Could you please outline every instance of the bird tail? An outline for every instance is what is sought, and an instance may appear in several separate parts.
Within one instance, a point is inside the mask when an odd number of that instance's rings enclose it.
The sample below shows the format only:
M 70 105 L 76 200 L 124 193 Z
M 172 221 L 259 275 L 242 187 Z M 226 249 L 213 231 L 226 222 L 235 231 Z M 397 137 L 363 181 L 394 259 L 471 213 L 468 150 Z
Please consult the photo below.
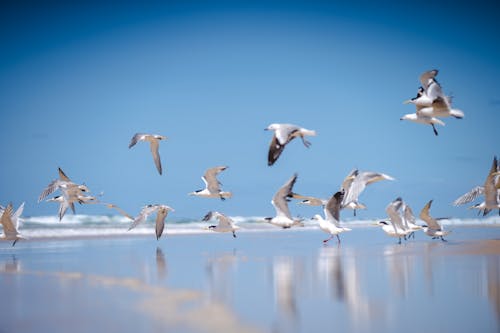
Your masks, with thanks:
M 451 116 L 456 117 L 454 118 L 460 119 L 464 118 L 464 114 L 463 111 L 462 111 L 458 109 L 451 109 L 450 112 Z
M 316 136 L 316 131 L 314 130 L 302 129 L 301 131 L 302 135 L 307 136 Z

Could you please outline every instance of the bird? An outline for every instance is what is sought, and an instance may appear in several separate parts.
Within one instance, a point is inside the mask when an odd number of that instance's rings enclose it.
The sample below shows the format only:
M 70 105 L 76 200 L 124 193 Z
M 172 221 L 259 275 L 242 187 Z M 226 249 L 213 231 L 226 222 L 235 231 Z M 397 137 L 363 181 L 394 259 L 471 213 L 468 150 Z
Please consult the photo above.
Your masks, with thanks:
M 54 180 L 43 190 L 38 199 L 38 202 L 40 202 L 46 198 L 49 195 L 53 193 L 57 190 L 61 190 L 62 194 L 67 197 L 72 197 L 82 195 L 84 195 L 83 192 L 90 192 L 89 188 L 84 184 L 77 184 L 71 181 L 69 177 L 65 174 L 60 167 L 58 169 L 59 179 Z
M 276 217 L 266 217 L 265 221 L 276 226 L 284 228 L 289 228 L 298 225 L 302 225 L 302 220 L 298 219 L 293 219 L 290 213 L 288 205 L 289 198 L 293 197 L 292 189 L 297 179 L 297 174 L 295 173 L 274 195 L 271 202 L 275 209 L 276 213 Z
M 413 104 L 417 106 L 417 113 L 424 116 L 435 117 L 447 117 L 452 116 L 458 119 L 462 119 L 464 115 L 463 111 L 451 108 L 451 97 L 444 94 L 441 86 L 435 78 L 438 74 L 438 70 L 425 71 L 420 77 L 420 79 L 422 86 L 417 90 L 417 96 L 404 102 Z
M 440 125 L 445 126 L 444 122 L 437 118 L 419 114 L 418 112 L 414 113 L 406 114 L 399 119 L 401 120 L 408 120 L 417 123 L 424 124 L 432 126 L 434 134 L 438 137 L 438 132 L 435 126 L 436 124 Z
M 476 186 L 468 192 L 456 199 L 453 203 L 454 206 L 462 205 L 470 202 L 482 195 L 485 195 L 485 202 L 473 206 L 469 208 L 472 208 L 478 209 L 483 211 L 483 216 L 487 215 L 493 208 L 487 208 L 487 202 L 490 202 L 490 207 L 495 205 L 495 192 L 496 194 L 496 203 L 500 202 L 500 167 L 497 160 L 497 156 L 494 156 L 492 165 L 485 181 L 484 185 L 480 186 Z M 488 188 L 488 194 L 485 193 Z M 500 215 L 500 208 L 499 213 Z
M 411 232 L 407 235 L 408 239 L 411 237 L 415 238 L 415 231 L 420 230 L 424 227 L 421 226 L 416 224 L 416 219 L 411 208 L 407 203 L 403 201 L 402 212 L 403 223 L 406 229 L 407 229 Z
M 427 223 L 423 226 L 423 230 L 425 234 L 429 236 L 433 239 L 440 239 L 445 242 L 444 236 L 448 235 L 451 231 L 445 231 L 439 223 L 437 219 L 432 217 L 429 212 L 430 208 L 432 204 L 433 200 L 430 200 L 423 208 L 420 213 L 420 219 Z
M 385 180 L 395 180 L 394 178 L 386 174 L 377 172 L 368 171 L 360 172 L 356 169 L 355 169 L 349 173 L 344 180 L 341 188 L 343 188 L 345 192 L 344 198 L 342 202 L 341 208 L 348 208 L 354 210 L 354 216 L 356 216 L 356 209 L 366 209 L 366 205 L 359 203 L 358 199 L 362 192 L 365 190 L 366 186 L 378 181 Z
M 201 178 L 205 184 L 205 188 L 203 189 L 188 193 L 188 195 L 211 198 L 219 198 L 223 200 L 232 196 L 231 192 L 222 191 L 221 187 L 221 183 L 217 180 L 217 175 L 228 168 L 228 166 L 218 166 L 211 168 L 207 169 L 203 176 Z
M 150 143 L 150 148 L 153 158 L 155 164 L 158 171 L 161 176 L 162 174 L 162 167 L 159 152 L 159 142 L 162 140 L 166 140 L 168 137 L 156 134 L 136 133 L 132 138 L 129 144 L 128 149 L 132 148 L 139 141 L 146 141 Z
M 483 217 L 491 211 L 491 210 L 498 209 L 500 210 L 500 200 L 499 196 L 500 180 L 500 174 L 498 163 L 496 155 L 493 160 L 492 166 L 483 186 L 484 190 L 484 201 L 469 208 L 474 209 L 483 210 Z
M 169 211 L 175 211 L 174 209 L 166 205 L 154 204 L 150 204 L 143 207 L 140 212 L 138 216 L 134 219 L 131 225 L 128 230 L 129 231 L 134 228 L 139 224 L 145 221 L 147 217 L 157 211 L 157 214 L 155 224 L 155 230 L 157 241 L 161 236 L 164 229 L 165 219 Z
M 399 212 L 403 204 L 402 198 L 398 197 L 390 203 L 388 205 L 386 208 L 386 212 L 390 220 L 390 224 L 386 221 L 379 221 L 377 224 L 381 226 L 383 230 L 388 236 L 397 238 L 399 239 L 398 243 L 401 244 L 401 238 L 405 238 L 411 231 L 405 227 Z
M 21 239 L 27 239 L 19 233 L 18 229 L 20 217 L 23 211 L 24 207 L 24 201 L 16 211 L 17 212 L 13 213 L 13 207 L 12 203 L 9 203 L 6 208 L 4 208 L 0 218 L 0 222 L 3 227 L 3 233 L 0 238 L 4 240 L 13 240 L 12 246 L 15 246 L 16 242 Z
M 204 217 L 201 221 L 208 221 L 212 219 L 212 218 L 216 218 L 218 220 L 218 224 L 216 225 L 210 225 L 207 229 L 217 232 L 232 232 L 233 237 L 235 238 L 237 237 L 235 231 L 239 229 L 239 227 L 234 225 L 234 223 L 232 219 L 225 215 L 219 212 L 215 211 L 209 211 Z
M 312 144 L 304 138 L 307 136 L 316 136 L 316 131 L 303 128 L 292 124 L 272 123 L 264 130 L 273 130 L 274 134 L 269 147 L 268 158 L 268 166 L 272 166 L 277 160 L 281 154 L 287 144 L 295 138 L 300 137 L 304 145 L 308 148 Z
M 323 241 L 323 243 L 326 243 L 330 240 L 336 235 L 339 245 L 341 241 L 339 235 L 339 234 L 346 231 L 350 231 L 353 229 L 341 227 L 339 223 L 340 219 L 340 214 L 341 204 L 344 195 L 344 191 L 338 191 L 330 198 L 324 207 L 325 218 L 318 214 L 313 216 L 313 220 L 317 220 L 319 223 L 319 228 L 331 236 Z

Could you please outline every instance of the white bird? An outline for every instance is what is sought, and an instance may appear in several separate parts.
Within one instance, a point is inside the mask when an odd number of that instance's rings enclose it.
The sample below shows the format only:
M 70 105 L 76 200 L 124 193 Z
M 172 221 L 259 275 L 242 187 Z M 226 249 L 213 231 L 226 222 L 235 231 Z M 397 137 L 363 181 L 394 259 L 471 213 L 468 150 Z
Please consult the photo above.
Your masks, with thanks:
M 293 219 L 290 213 L 288 205 L 289 198 L 293 197 L 292 189 L 297 179 L 297 174 L 294 174 L 275 194 L 271 202 L 274 207 L 276 211 L 276 217 L 266 217 L 265 220 L 271 224 L 284 228 L 289 228 L 296 225 L 302 225 L 301 220 L 297 219 Z
M 341 208 L 348 208 L 354 210 L 354 216 L 356 216 L 356 209 L 366 209 L 366 205 L 359 203 L 358 199 L 362 192 L 365 190 L 366 186 L 378 181 L 385 180 L 394 180 L 394 178 L 388 175 L 383 173 L 367 171 L 361 172 L 355 169 L 346 177 L 341 187 L 345 190 L 345 195 L 342 204 Z
M 155 164 L 158 171 L 161 176 L 162 172 L 162 168 L 159 151 L 159 142 L 168 138 L 165 136 L 154 134 L 136 133 L 132 138 L 128 147 L 131 148 L 139 141 L 146 141 L 150 143 L 150 148 L 153 158 Z
M 420 213 L 420 219 L 427 223 L 423 226 L 423 230 L 425 234 L 426 234 L 434 239 L 440 238 L 443 241 L 447 241 L 443 237 L 449 234 L 452 231 L 445 231 L 439 223 L 437 219 L 432 217 L 429 212 L 433 200 L 430 200 L 423 208 Z
M 451 97 L 445 95 L 442 90 L 441 86 L 435 78 L 438 74 L 438 70 L 432 70 L 423 73 L 420 78 L 422 86 L 418 89 L 417 96 L 404 102 L 413 104 L 417 106 L 417 113 L 423 116 L 436 117 L 447 117 L 452 116 L 458 119 L 462 119 L 464 115 L 463 111 L 451 108 Z
M 432 126 L 434 134 L 438 137 L 438 132 L 435 126 L 436 124 L 440 125 L 445 126 L 445 123 L 439 119 L 435 117 L 431 117 L 423 115 L 422 115 L 417 112 L 418 113 L 414 113 L 406 114 L 399 119 L 402 120 L 408 120 L 413 122 Z
M 14 214 L 13 211 L 13 207 L 11 203 L 4 209 L 0 218 L 0 222 L 3 227 L 3 233 L 0 238 L 0 239 L 5 240 L 14 240 L 12 246 L 15 246 L 16 242 L 21 239 L 27 239 L 21 235 L 18 230 L 20 217 L 23 211 L 24 207 L 24 201 L 20 206 Z
M 268 166 L 272 166 L 277 160 L 281 154 L 287 144 L 295 138 L 300 137 L 304 145 L 308 148 L 312 144 L 306 140 L 305 141 L 305 136 L 316 136 L 316 131 L 303 128 L 296 125 L 290 124 L 283 124 L 273 123 L 268 126 L 265 130 L 273 130 L 274 134 L 270 144 L 268 155 Z
M 225 170 L 229 167 L 225 166 L 218 166 L 211 168 L 207 169 L 205 173 L 201 178 L 205 184 L 205 188 L 197 191 L 188 193 L 188 195 L 192 195 L 197 196 L 211 198 L 219 198 L 223 200 L 232 196 L 231 192 L 222 191 L 221 187 L 221 183 L 218 181 L 217 176 L 220 172 Z
M 398 244 L 401 244 L 401 238 L 405 238 L 410 232 L 410 230 L 405 228 L 401 217 L 399 211 L 401 208 L 403 203 L 402 199 L 399 197 L 392 201 L 386 208 L 386 212 L 389 217 L 390 221 L 390 225 L 385 221 L 380 221 L 376 224 L 381 225 L 383 230 L 388 236 L 398 238 L 399 240 Z
M 485 194 L 486 187 L 488 189 L 488 193 L 485 197 L 485 201 L 481 204 L 472 206 L 471 208 L 483 209 L 483 216 L 487 215 L 491 210 L 490 208 L 486 208 L 487 205 L 486 202 L 490 202 L 490 206 L 495 206 L 495 200 L 494 196 L 496 192 L 496 203 L 500 202 L 500 167 L 497 160 L 496 156 L 494 156 L 493 162 L 487 177 L 483 186 L 477 186 L 468 192 L 459 197 L 452 204 L 456 206 L 465 204 L 470 202 L 474 200 L 480 196 Z M 479 206 L 485 207 L 483 208 L 479 208 Z
M 233 237 L 235 238 L 237 237 L 235 231 L 239 229 L 239 227 L 234 225 L 234 223 L 232 219 L 225 215 L 216 211 L 210 211 L 204 216 L 203 221 L 208 221 L 212 219 L 212 218 L 216 218 L 218 220 L 218 224 L 216 225 L 210 225 L 207 229 L 217 232 L 232 232 Z
M 319 221 L 319 228 L 331 236 L 327 239 L 323 240 L 324 243 L 326 243 L 335 236 L 336 236 L 338 240 L 338 244 L 340 244 L 340 239 L 339 234 L 346 231 L 351 231 L 351 228 L 341 227 L 339 223 L 340 219 L 340 215 L 341 203 L 343 199 L 344 195 L 344 191 L 338 191 L 329 199 L 324 208 L 325 218 L 318 214 L 314 215 L 313 219 Z
M 58 211 L 59 220 L 61 221 L 65 214 L 68 208 L 71 208 L 72 212 L 75 213 L 74 203 L 77 202 L 81 204 L 98 203 L 97 199 L 92 196 L 87 196 L 72 192 L 65 195 L 59 195 L 52 198 L 47 199 L 46 202 L 59 202 L 59 213 Z
M 145 221 L 147 217 L 157 211 L 157 214 L 155 223 L 155 227 L 156 237 L 158 241 L 161 236 L 164 229 L 165 219 L 169 211 L 174 211 L 174 209 L 166 205 L 154 204 L 156 205 L 150 205 L 144 206 L 138 216 L 134 220 L 128 230 L 135 228 L 139 224 Z

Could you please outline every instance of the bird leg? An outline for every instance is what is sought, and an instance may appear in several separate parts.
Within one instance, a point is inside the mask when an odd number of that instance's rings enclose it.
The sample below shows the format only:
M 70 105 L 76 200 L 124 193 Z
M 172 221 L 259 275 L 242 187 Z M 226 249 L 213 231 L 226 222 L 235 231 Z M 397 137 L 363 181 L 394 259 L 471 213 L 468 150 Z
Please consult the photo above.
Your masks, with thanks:
M 399 237 L 398 245 L 399 244 L 401 244 L 401 237 Z
M 324 240 L 323 239 L 323 243 L 326 243 L 333 238 L 334 235 L 331 235 L 328 239 Z
M 438 133 L 434 125 L 435 124 L 431 124 L 432 127 L 435 135 L 438 136 Z
M 15 239 L 12 245 L 12 247 L 14 247 L 16 243 L 18 240 L 19 239 Z
M 443 242 L 447 242 L 448 241 L 444 239 L 443 236 L 440 236 L 440 238 Z
M 304 138 L 304 136 L 301 136 L 302 141 L 305 147 L 309 148 L 311 144 L 311 143 Z
M 236 238 L 237 237 L 234 231 L 232 231 L 233 237 Z
M 338 242 L 339 246 L 341 242 L 339 235 L 338 234 L 336 235 Z

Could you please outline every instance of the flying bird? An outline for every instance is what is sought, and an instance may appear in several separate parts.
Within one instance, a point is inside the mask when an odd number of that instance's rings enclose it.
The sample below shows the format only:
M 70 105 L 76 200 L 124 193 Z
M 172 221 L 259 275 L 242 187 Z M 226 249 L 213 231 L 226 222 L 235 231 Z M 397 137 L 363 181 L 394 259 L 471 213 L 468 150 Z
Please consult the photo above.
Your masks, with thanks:
M 265 219 L 268 223 L 284 228 L 289 228 L 296 225 L 302 225 L 301 220 L 297 219 L 293 219 L 290 213 L 288 205 L 288 201 L 292 198 L 294 193 L 292 191 L 294 185 L 297 179 L 297 174 L 294 174 L 274 195 L 271 202 L 275 209 L 276 213 L 276 217 L 266 217 Z
M 398 197 L 393 201 L 386 207 L 386 212 L 390 220 L 390 224 L 386 221 L 379 221 L 377 224 L 381 226 L 383 230 L 388 236 L 398 238 L 399 240 L 398 244 L 401 244 L 401 238 L 405 238 L 410 233 L 409 229 L 404 226 L 402 218 L 400 214 L 400 210 L 403 204 L 402 198 Z
M 211 198 L 219 198 L 223 200 L 232 196 L 232 192 L 226 192 L 221 190 L 221 184 L 217 178 L 217 175 L 228 168 L 227 166 L 218 166 L 211 168 L 207 169 L 205 173 L 201 178 L 205 184 L 205 188 L 192 192 L 188 193 L 188 195 Z
M 277 160 L 281 154 L 287 144 L 295 138 L 300 137 L 304 145 L 308 148 L 312 144 L 306 140 L 304 136 L 316 136 L 316 131 L 303 128 L 296 125 L 290 124 L 283 124 L 273 123 L 268 126 L 265 130 L 273 130 L 274 134 L 270 144 L 268 155 L 268 166 L 272 166 Z
M 131 148 L 139 141 L 146 141 L 150 143 L 150 148 L 153 158 L 155 164 L 158 171 L 161 176 L 162 172 L 162 167 L 159 152 L 159 142 L 168 138 L 162 135 L 152 134 L 136 133 L 132 138 L 128 147 Z
M 139 224 L 145 221 L 147 217 L 155 212 L 157 213 L 155 224 L 155 230 L 157 241 L 160 238 L 163 232 L 166 217 L 169 211 L 174 211 L 174 209 L 166 205 L 162 205 L 156 204 L 151 205 L 144 206 L 139 214 L 133 221 L 131 225 L 128 230 L 135 228 Z
M 425 234 L 429 236 L 433 239 L 440 239 L 443 241 L 447 241 L 443 237 L 449 234 L 452 231 L 445 231 L 439 223 L 437 218 L 433 218 L 430 214 L 430 208 L 433 201 L 434 200 L 430 200 L 423 208 L 420 213 L 420 219 L 427 223 L 423 226 L 423 230 Z
M 234 225 L 234 223 L 232 219 L 225 215 L 216 211 L 210 211 L 204 216 L 203 221 L 208 221 L 212 219 L 212 218 L 216 218 L 218 220 L 218 224 L 216 225 L 210 225 L 207 229 L 217 232 L 231 232 L 234 238 L 236 238 L 237 237 L 235 231 L 239 229 L 239 227 Z
M 325 218 L 318 214 L 314 215 L 313 219 L 319 221 L 319 228 L 331 236 L 323 241 L 323 243 L 326 243 L 330 240 L 336 235 L 339 244 L 341 243 L 340 239 L 339 234 L 346 231 L 351 231 L 350 228 L 341 227 L 339 223 L 340 221 L 340 215 L 341 203 L 343 199 L 344 195 L 344 191 L 338 191 L 330 198 L 324 207 Z
M 16 242 L 21 239 L 27 239 L 21 235 L 18 230 L 19 224 L 19 220 L 24 208 L 24 201 L 20 206 L 14 214 L 13 209 L 12 203 L 9 203 L 7 207 L 3 209 L 0 219 L 0 223 L 2 224 L 3 228 L 3 233 L 0 237 L 0 239 L 5 240 L 14 240 L 12 246 L 15 246 Z

